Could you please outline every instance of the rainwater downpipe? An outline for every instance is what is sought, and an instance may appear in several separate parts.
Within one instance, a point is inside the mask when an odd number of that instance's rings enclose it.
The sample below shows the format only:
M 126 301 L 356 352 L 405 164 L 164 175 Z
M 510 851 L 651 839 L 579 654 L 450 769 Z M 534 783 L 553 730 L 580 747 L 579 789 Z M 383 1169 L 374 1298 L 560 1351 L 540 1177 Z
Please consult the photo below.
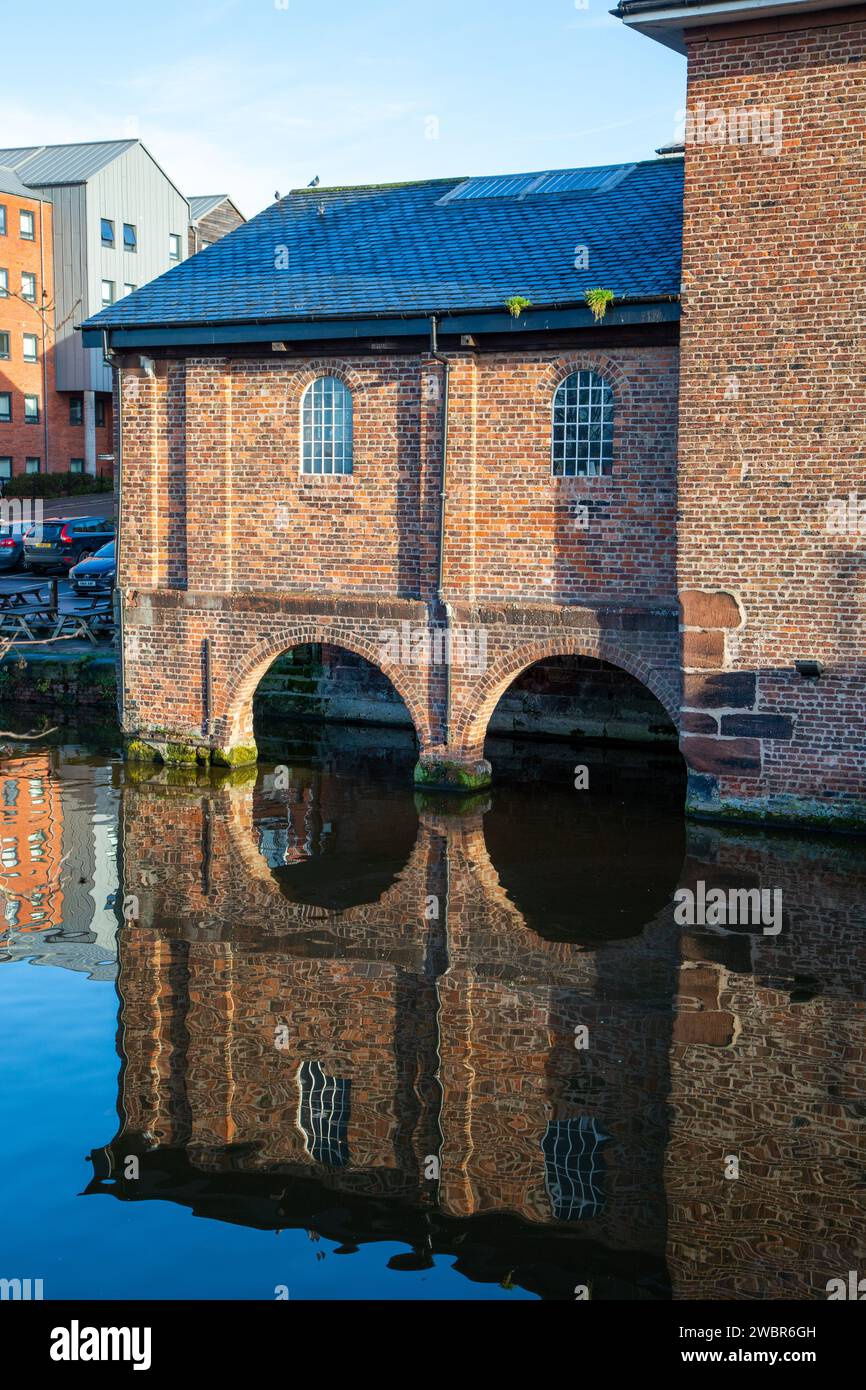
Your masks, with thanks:
M 117 581 L 121 573 L 124 516 L 122 497 L 123 411 L 123 384 L 122 369 L 116 361 L 108 343 L 108 331 L 103 329 L 103 356 L 105 363 L 115 369 L 117 388 L 117 405 L 115 425 L 115 444 L 114 477 L 116 500 L 115 565 L 115 583 L 113 595 L 115 626 L 117 637 L 117 682 L 118 686 L 117 703 L 118 716 L 121 732 L 125 732 L 125 680 L 124 657 L 124 608 L 120 586 Z
M 450 359 L 438 351 L 437 321 L 434 315 L 430 321 L 430 356 L 444 366 L 444 380 L 441 425 L 440 505 L 439 509 L 438 548 L 437 599 L 445 616 L 445 689 L 444 746 L 448 745 L 450 739 L 452 694 L 451 685 L 451 639 L 453 623 L 453 611 L 444 594 L 444 567 L 446 520 L 447 476 L 447 462 L 449 415 Z

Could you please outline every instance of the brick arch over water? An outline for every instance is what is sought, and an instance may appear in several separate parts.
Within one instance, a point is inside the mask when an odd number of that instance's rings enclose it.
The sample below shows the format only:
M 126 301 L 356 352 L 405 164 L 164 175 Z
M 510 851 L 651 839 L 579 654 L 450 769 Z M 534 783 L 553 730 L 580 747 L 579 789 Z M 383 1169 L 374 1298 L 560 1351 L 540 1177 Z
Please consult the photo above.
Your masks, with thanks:
M 497 656 L 477 682 L 469 686 L 453 713 L 451 743 L 469 756 L 481 757 L 488 724 L 499 701 L 520 674 L 541 660 L 560 656 L 582 656 L 604 661 L 621 669 L 642 683 L 655 696 L 675 726 L 680 723 L 680 695 L 670 675 L 655 666 L 642 654 L 592 633 L 570 636 L 560 635 L 535 639 Z
M 296 647 L 313 643 L 342 648 L 364 658 L 385 675 L 406 707 L 421 747 L 430 742 L 429 699 L 422 668 L 413 668 L 400 665 L 383 656 L 382 623 L 372 622 L 369 631 L 324 620 L 309 620 L 279 626 L 247 652 L 239 668 L 227 681 L 214 711 L 214 724 L 219 741 L 230 744 L 253 743 L 253 700 L 260 681 L 277 658 Z

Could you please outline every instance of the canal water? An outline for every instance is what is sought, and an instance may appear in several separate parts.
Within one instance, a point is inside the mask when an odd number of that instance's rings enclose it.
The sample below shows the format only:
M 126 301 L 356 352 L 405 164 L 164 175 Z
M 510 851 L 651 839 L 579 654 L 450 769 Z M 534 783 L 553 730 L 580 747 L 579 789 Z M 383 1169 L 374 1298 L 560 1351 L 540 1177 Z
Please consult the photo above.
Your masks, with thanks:
M 866 853 L 861 842 L 685 824 L 681 764 L 669 754 L 498 740 L 488 750 L 498 774 L 494 789 L 467 802 L 412 794 L 413 747 L 401 732 L 272 727 L 259 768 L 224 775 L 123 765 L 111 729 L 66 730 L 43 743 L 8 747 L 0 763 L 0 1002 L 3 1196 L 0 1277 L 42 1279 L 45 1298 L 722 1299 L 825 1298 L 828 1281 L 866 1267 Z M 705 906 L 711 891 L 765 893 L 757 920 L 718 920 Z

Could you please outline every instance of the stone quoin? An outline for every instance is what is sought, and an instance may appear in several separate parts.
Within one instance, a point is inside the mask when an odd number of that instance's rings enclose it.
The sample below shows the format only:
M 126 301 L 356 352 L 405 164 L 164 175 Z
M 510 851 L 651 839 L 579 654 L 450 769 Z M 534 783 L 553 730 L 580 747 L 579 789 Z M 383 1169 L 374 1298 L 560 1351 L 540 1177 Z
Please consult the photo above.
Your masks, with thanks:
M 736 115 L 736 140 L 711 138 L 712 121 L 687 121 L 684 153 L 633 165 L 375 187 L 297 190 L 208 250 L 85 324 L 85 343 L 104 343 L 115 367 L 121 469 L 118 583 L 122 622 L 122 721 L 130 756 L 235 764 L 256 759 L 251 710 L 257 685 L 277 656 L 302 643 L 339 646 L 379 666 L 404 702 L 419 738 L 419 782 L 472 790 L 489 780 L 484 733 L 501 694 L 533 662 L 569 655 L 599 658 L 643 682 L 676 726 L 689 773 L 688 810 L 699 817 L 866 828 L 865 550 L 859 529 L 827 526 L 831 505 L 863 488 L 866 405 L 863 242 L 866 231 L 866 6 L 814 2 L 652 6 L 624 1 L 620 19 L 688 55 L 688 108 Z M 484 661 L 417 662 L 392 637 L 407 625 L 454 649 L 484 651 Z M 584 296 L 604 286 L 614 298 L 597 322 Z M 739 114 L 754 107 L 765 115 L 750 128 Z M 285 270 L 275 269 L 275 248 L 288 247 Z

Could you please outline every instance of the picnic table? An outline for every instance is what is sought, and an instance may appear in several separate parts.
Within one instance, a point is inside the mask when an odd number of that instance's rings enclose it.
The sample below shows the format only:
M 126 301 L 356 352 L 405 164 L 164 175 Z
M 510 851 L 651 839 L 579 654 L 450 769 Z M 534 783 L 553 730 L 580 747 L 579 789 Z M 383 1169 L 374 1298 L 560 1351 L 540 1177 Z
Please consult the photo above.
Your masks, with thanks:
M 57 615 L 57 626 L 52 636 L 61 636 L 86 638 L 96 645 L 100 637 L 113 635 L 115 628 L 114 608 L 112 593 L 104 595 L 95 595 L 85 604 Z
M 19 608 L 48 602 L 56 609 L 58 600 L 57 591 L 57 580 L 53 579 L 46 582 L 30 584 L 16 590 L 0 593 L 0 614 Z M 43 599 L 43 593 L 47 590 L 47 597 Z
M 56 625 L 58 614 L 58 601 L 57 580 L 28 585 L 16 590 L 0 594 L 0 633 L 7 636 L 26 637 L 31 641 L 36 641 L 35 629 L 51 629 Z
M 32 642 L 49 641 L 62 637 L 69 639 L 82 638 L 96 644 L 100 638 L 113 635 L 115 626 L 112 594 L 95 594 L 84 604 L 62 612 L 59 607 L 56 579 L 45 583 L 26 586 L 21 589 L 0 594 L 0 634 L 13 638 L 26 639 Z

